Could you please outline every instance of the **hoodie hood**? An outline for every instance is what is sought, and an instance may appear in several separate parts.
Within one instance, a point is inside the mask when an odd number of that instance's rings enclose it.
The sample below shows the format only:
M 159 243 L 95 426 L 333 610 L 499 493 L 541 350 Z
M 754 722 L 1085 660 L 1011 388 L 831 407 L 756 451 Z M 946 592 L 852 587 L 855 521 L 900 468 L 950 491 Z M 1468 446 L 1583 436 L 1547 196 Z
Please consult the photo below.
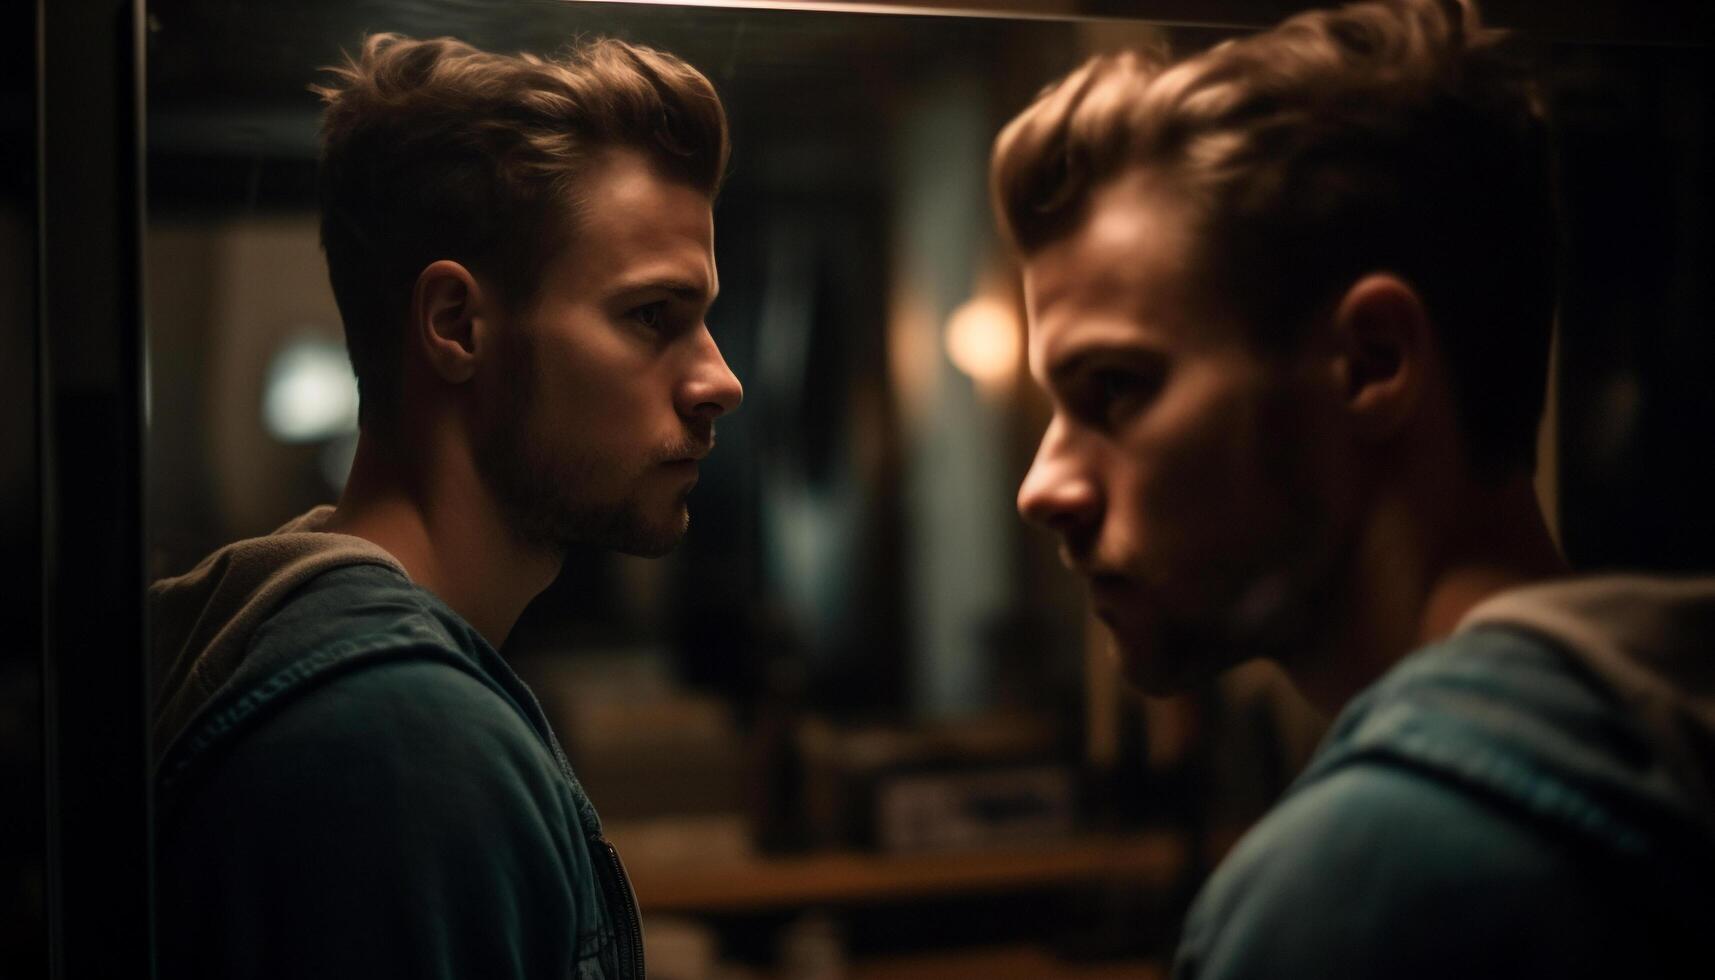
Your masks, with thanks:
M 1568 655 L 1642 727 L 1664 779 L 1682 798 L 1687 815 L 1715 840 L 1715 578 L 1681 579 L 1635 575 L 1586 578 L 1507 591 L 1474 607 L 1461 622 L 1459 632 L 1495 627 L 1520 629 L 1548 639 Z
M 245 659 L 253 633 L 294 591 L 314 577 L 335 568 L 362 564 L 381 565 L 405 576 L 405 570 L 392 555 L 364 538 L 322 531 L 334 508 L 324 505 L 300 516 L 269 535 L 236 542 L 213 553 L 188 574 L 155 582 L 149 593 L 151 675 L 156 679 L 152 716 L 152 739 L 157 758 L 206 703 L 234 676 Z
M 1662 895 L 1697 895 L 1696 908 L 1709 907 L 1715 887 L 1715 809 L 1710 795 L 1715 776 L 1715 580 L 1627 576 L 1567 580 L 1506 591 L 1472 608 L 1452 636 L 1405 658 L 1343 710 L 1292 792 L 1297 792 L 1351 765 L 1376 764 L 1454 787 L 1578 845 L 1581 852 L 1639 870 Z

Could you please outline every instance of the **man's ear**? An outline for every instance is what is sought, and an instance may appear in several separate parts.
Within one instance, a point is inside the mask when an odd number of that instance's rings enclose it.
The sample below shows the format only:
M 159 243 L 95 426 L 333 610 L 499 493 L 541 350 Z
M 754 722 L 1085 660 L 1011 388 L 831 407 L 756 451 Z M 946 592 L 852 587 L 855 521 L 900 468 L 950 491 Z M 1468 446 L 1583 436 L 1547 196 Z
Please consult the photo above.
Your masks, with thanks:
M 492 325 L 481 286 L 469 270 L 461 264 L 450 260 L 438 260 L 425 267 L 416 280 L 413 298 L 411 340 L 433 372 L 447 383 L 462 383 L 474 376 L 480 359 L 486 355 Z
M 1351 287 L 1336 306 L 1331 322 L 1336 352 L 1335 363 L 1343 405 L 1352 418 L 1359 433 L 1374 438 L 1387 437 L 1406 425 L 1416 415 L 1430 380 L 1434 339 L 1427 311 L 1415 290 L 1393 274 L 1379 273 L 1365 276 Z

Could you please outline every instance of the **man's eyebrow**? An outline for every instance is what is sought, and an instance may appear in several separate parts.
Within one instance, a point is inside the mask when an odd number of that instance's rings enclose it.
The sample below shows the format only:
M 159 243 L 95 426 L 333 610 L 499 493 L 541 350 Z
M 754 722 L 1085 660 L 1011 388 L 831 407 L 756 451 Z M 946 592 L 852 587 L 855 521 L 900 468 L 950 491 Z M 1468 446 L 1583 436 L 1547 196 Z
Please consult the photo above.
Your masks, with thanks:
M 719 291 L 718 285 L 711 289 L 703 283 L 695 280 L 674 278 L 644 278 L 620 284 L 612 290 L 612 295 L 617 296 L 657 290 L 666 292 L 683 301 L 690 302 L 713 302 Z
M 1086 367 L 1090 361 L 1109 359 L 1132 364 L 1149 363 L 1156 366 L 1165 360 L 1163 353 L 1136 344 L 1120 341 L 1098 341 L 1079 345 L 1071 353 L 1053 358 L 1047 369 L 1048 380 L 1054 385 L 1064 385 Z

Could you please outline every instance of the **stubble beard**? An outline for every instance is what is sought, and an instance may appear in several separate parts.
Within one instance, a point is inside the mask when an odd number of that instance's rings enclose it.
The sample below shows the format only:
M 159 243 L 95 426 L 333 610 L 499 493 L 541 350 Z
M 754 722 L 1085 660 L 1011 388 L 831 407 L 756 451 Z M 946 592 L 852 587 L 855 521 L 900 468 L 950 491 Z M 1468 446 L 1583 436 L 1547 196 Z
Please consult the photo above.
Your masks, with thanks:
M 595 501 L 579 496 L 579 488 L 612 483 L 615 471 L 625 466 L 625 462 L 598 454 L 567 455 L 557 460 L 542 450 L 541 443 L 522 435 L 523 426 L 503 427 L 508 434 L 495 433 L 483 449 L 488 477 L 501 501 L 514 536 L 526 546 L 562 555 L 574 547 L 597 547 L 643 557 L 659 557 L 673 550 L 688 528 L 688 512 L 682 496 L 663 519 L 645 513 L 636 497 L 628 494 L 615 501 Z M 639 481 L 634 477 L 620 481 L 623 486 L 632 487 Z
M 557 453 L 547 448 L 555 444 L 536 412 L 538 386 L 528 340 L 514 337 L 510 360 L 517 383 L 505 387 L 506 401 L 492 415 L 475 453 L 479 472 L 497 498 L 512 534 L 525 547 L 562 556 L 574 547 L 606 548 L 641 557 L 660 557 L 673 549 L 688 530 L 687 492 L 680 494 L 668 514 L 656 519 L 644 511 L 637 490 L 647 472 L 627 472 L 637 465 L 603 452 L 566 450 Z M 590 499 L 591 487 L 621 487 L 616 499 Z M 652 454 L 645 459 L 644 467 L 656 462 Z
M 1328 631 L 1328 620 L 1340 615 L 1342 593 L 1334 557 L 1340 551 L 1321 542 L 1304 542 L 1315 551 L 1280 552 L 1211 607 L 1194 614 L 1162 613 L 1142 639 L 1143 650 L 1124 650 L 1128 675 L 1135 685 L 1152 694 L 1172 694 L 1251 660 L 1264 659 L 1287 665 L 1317 651 Z
M 1286 411 L 1271 417 L 1288 420 L 1260 443 L 1268 448 L 1257 479 L 1275 490 L 1272 511 L 1248 548 L 1233 553 L 1226 569 L 1215 569 L 1204 589 L 1207 600 L 1196 609 L 1158 607 L 1144 629 L 1129 638 L 1115 631 L 1114 639 L 1126 676 L 1137 687 L 1154 695 L 1183 691 L 1234 666 L 1263 658 L 1287 666 L 1306 657 L 1318 657 L 1332 627 L 1347 610 L 1346 568 L 1353 546 L 1353 531 L 1341 517 L 1341 508 L 1308 465 L 1307 431 L 1296 429 Z

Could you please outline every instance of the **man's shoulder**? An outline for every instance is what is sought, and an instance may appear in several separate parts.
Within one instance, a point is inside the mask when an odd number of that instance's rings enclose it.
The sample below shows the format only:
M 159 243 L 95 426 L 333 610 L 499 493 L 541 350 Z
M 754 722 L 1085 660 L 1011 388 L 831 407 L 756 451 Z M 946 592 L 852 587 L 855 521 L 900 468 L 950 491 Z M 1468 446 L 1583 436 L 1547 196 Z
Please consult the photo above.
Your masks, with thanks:
M 1338 891 L 1343 904 L 1373 890 L 1365 905 L 1409 883 L 1421 888 L 1467 888 L 1475 878 L 1493 875 L 1516 881 L 1558 871 L 1565 856 L 1560 846 L 1475 793 L 1426 773 L 1386 763 L 1366 761 L 1350 764 L 1296 789 L 1239 841 L 1211 881 L 1211 892 L 1226 892 L 1229 901 L 1242 901 L 1285 888 L 1304 895 Z
M 406 778 L 432 769 L 455 779 L 465 772 L 503 772 L 529 781 L 534 792 L 555 792 L 559 778 L 556 757 L 505 692 L 453 659 L 427 657 L 421 650 L 401 648 L 396 654 L 386 649 L 348 663 L 335 662 L 324 674 L 300 681 L 275 678 L 254 686 L 213 710 L 165 760 L 158 786 L 165 798 L 177 798 L 186 786 L 206 779 L 209 772 L 236 768 L 263 773 L 291 771 L 316 779 Z
M 276 975 L 497 976 L 569 975 L 602 924 L 594 874 L 570 788 L 523 718 L 478 678 L 437 662 L 406 659 L 368 666 L 306 692 L 215 752 L 173 794 L 159 821 L 159 859 L 165 869 L 171 962 L 218 964 L 189 975 L 228 975 L 228 955 L 248 959 L 266 954 L 222 946 L 223 934 L 255 936 L 275 945 Z
M 287 658 L 332 646 L 347 650 L 410 646 L 442 648 L 450 652 L 470 653 L 482 644 L 473 629 L 435 597 L 393 569 L 371 564 L 352 564 L 322 572 L 292 592 L 257 627 L 252 636 L 248 658 L 264 664 L 277 650 Z
M 1222 977 L 1530 975 L 1541 966 L 1545 975 L 1585 976 L 1579 964 L 1601 960 L 1591 934 L 1614 935 L 1602 882 L 1590 878 L 1564 840 L 1532 826 L 1466 789 L 1406 767 L 1366 760 L 1346 766 L 1296 790 L 1240 841 L 1206 885 L 1190 913 L 1180 951 L 1179 976 Z
M 1541 636 L 1509 628 L 1483 628 L 1466 632 L 1409 656 L 1343 711 L 1297 786 L 1304 789 L 1354 765 L 1411 772 L 1426 785 L 1482 801 L 1487 808 L 1543 832 L 1560 833 L 1593 850 L 1621 859 L 1646 859 L 1670 840 L 1695 839 L 1702 833 L 1688 813 L 1684 791 L 1665 763 L 1658 738 L 1646 721 L 1568 651 Z
M 322 573 L 293 592 L 253 631 L 244 659 L 214 708 L 242 713 L 263 706 L 265 702 L 291 703 L 306 697 L 337 704 L 358 695 L 385 701 L 409 687 L 422 687 L 425 697 L 465 692 L 464 707 L 507 701 L 493 674 L 492 652 L 476 631 L 431 594 L 388 568 L 355 564 Z M 435 669 L 376 671 L 377 667 L 397 663 L 436 665 Z
M 157 786 L 168 798 L 239 743 L 251 757 L 278 750 L 283 761 L 307 759 L 322 748 L 351 760 L 378 763 L 377 751 L 465 752 L 473 761 L 500 742 L 514 746 L 507 758 L 552 758 L 510 690 L 496 676 L 480 637 L 434 598 L 389 568 L 355 565 L 323 572 L 286 597 L 254 630 L 242 662 L 169 749 L 159 767 Z M 473 747 L 481 738 L 491 742 L 484 750 Z
M 266 779 L 299 779 L 334 793 L 364 794 L 364 787 L 510 784 L 508 795 L 556 800 L 563 795 L 557 761 L 518 709 L 499 691 L 479 677 L 444 661 L 402 656 L 368 664 L 303 690 L 231 742 L 212 766 L 221 772 L 250 773 Z
M 1516 631 L 1482 629 L 1412 655 L 1348 706 L 1289 795 L 1236 846 L 1200 894 L 1186 927 L 1178 975 L 1204 977 L 1597 975 L 1617 962 L 1603 947 L 1656 929 L 1675 938 L 1674 878 L 1664 858 L 1681 852 L 1668 844 L 1671 792 L 1658 781 L 1646 738 L 1622 708 L 1555 646 Z

